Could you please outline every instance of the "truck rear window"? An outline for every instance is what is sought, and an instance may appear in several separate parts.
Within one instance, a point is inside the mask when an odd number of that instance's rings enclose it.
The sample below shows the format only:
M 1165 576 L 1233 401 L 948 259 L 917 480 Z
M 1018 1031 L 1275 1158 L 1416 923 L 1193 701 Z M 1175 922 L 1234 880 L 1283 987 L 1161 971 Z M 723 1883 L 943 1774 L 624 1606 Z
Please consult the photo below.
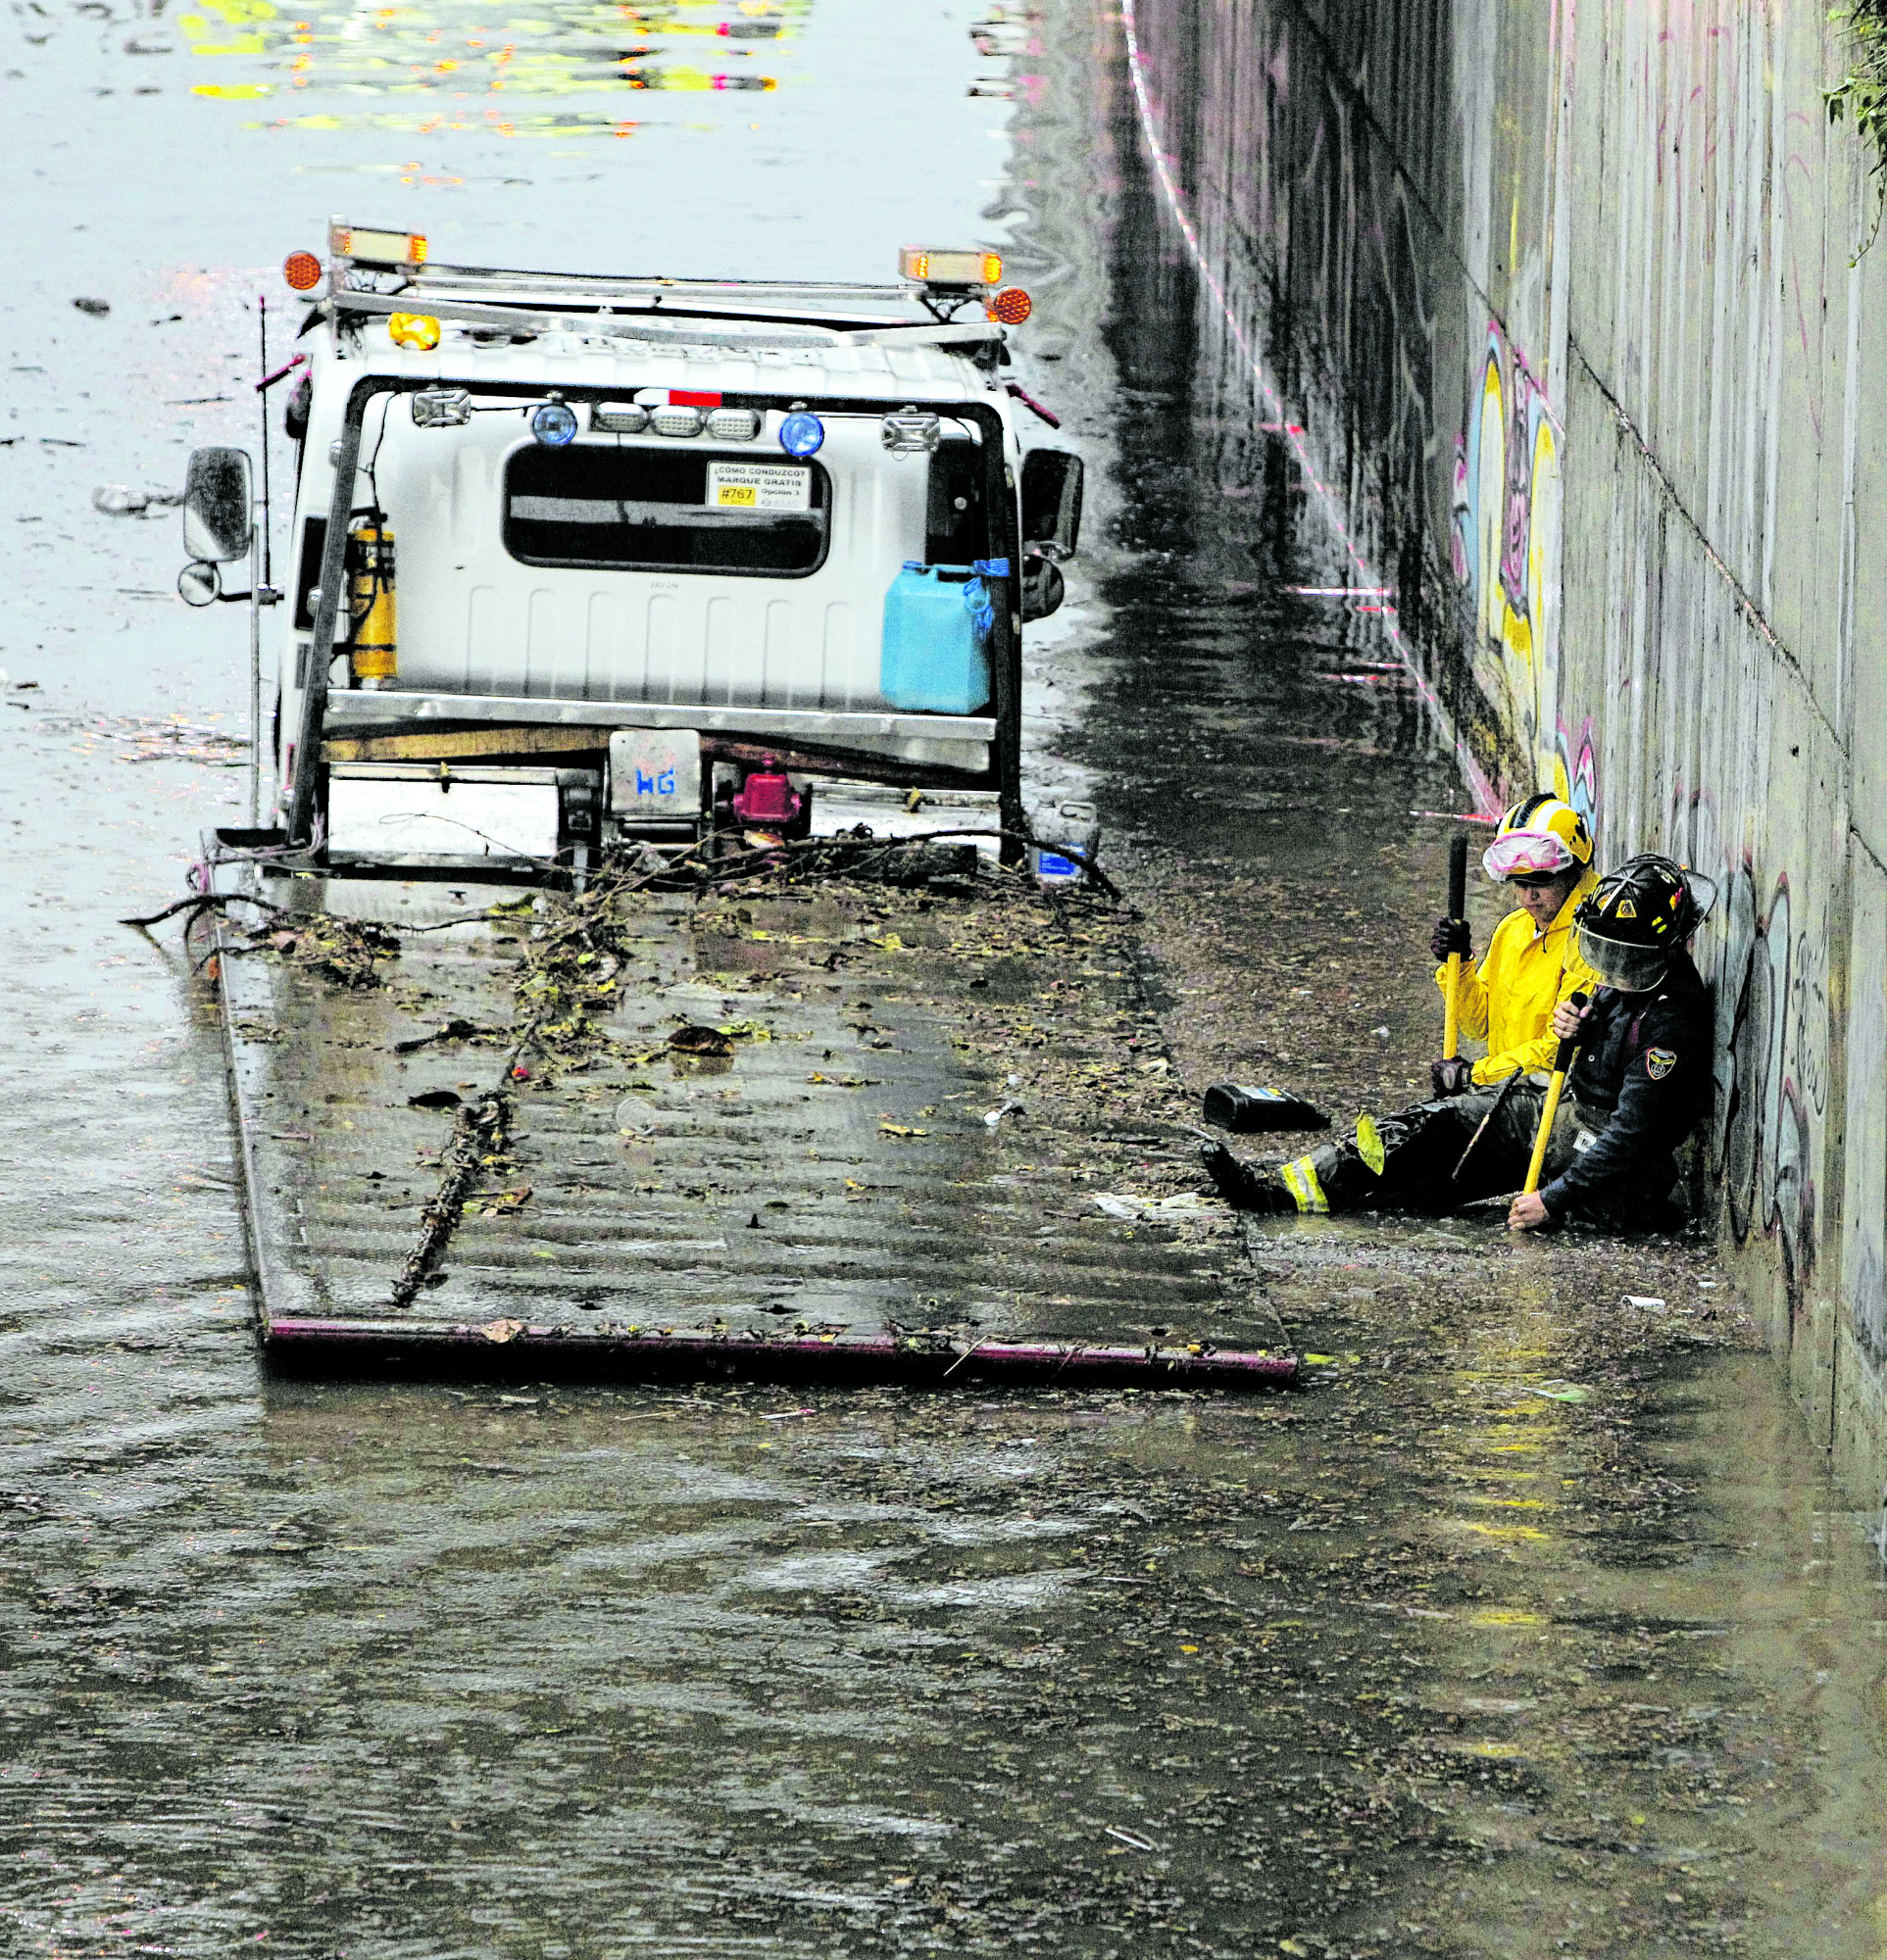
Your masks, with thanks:
M 819 464 L 789 458 L 655 445 L 579 443 L 556 450 L 534 445 L 512 455 L 505 473 L 504 540 L 510 555 L 530 564 L 793 577 L 813 572 L 826 554 L 829 520 L 829 479 Z

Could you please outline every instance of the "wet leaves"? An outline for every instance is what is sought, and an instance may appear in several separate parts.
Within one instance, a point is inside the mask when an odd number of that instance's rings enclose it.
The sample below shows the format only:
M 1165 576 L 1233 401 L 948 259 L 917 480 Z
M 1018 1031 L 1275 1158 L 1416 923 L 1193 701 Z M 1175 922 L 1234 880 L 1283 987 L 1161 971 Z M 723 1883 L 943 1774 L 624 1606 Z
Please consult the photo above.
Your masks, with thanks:
M 250 934 L 249 947 L 295 965 L 305 967 L 345 988 L 360 990 L 383 985 L 382 964 L 399 956 L 402 942 L 389 928 L 367 919 L 345 919 L 327 913 L 315 913 L 290 925 L 273 924 Z

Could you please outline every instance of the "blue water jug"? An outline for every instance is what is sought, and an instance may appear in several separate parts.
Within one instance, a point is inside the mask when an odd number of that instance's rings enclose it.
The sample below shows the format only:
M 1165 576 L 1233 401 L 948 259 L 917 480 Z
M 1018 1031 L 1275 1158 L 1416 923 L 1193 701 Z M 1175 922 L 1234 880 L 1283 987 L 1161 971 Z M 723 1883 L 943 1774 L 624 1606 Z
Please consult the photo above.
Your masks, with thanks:
M 994 605 L 1000 601 L 990 582 L 1007 576 L 1007 561 L 979 561 L 966 566 L 930 565 L 908 560 L 888 590 L 884 605 L 879 690 L 892 708 L 968 715 L 986 706 L 992 694 L 990 645 Z

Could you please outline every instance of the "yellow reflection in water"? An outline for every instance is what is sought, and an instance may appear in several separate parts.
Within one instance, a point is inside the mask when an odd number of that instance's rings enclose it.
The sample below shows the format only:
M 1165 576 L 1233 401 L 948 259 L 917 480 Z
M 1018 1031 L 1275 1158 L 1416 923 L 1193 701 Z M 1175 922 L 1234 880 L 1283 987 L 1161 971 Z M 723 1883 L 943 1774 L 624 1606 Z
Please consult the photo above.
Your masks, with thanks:
M 251 72 L 239 82 L 196 84 L 192 93 L 224 101 L 277 97 L 288 114 L 255 126 L 326 130 L 350 127 L 394 128 L 418 133 L 550 134 L 629 134 L 636 122 L 604 102 L 552 113 L 513 107 L 518 98 L 620 98 L 645 92 L 766 94 L 777 89 L 779 57 L 805 20 L 813 0 L 670 0 L 634 7 L 590 0 L 557 0 L 523 16 L 479 0 L 420 0 L 403 5 L 309 7 L 299 19 L 265 0 L 198 0 L 199 10 L 178 18 L 192 57 L 238 58 Z M 322 96 L 416 97 L 410 110 L 355 111 L 318 101 Z

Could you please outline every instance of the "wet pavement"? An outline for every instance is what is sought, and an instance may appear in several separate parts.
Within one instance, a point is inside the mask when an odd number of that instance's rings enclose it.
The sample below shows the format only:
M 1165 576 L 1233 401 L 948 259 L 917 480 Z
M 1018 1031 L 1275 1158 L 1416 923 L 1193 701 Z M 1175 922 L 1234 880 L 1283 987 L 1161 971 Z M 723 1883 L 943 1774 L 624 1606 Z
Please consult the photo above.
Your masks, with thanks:
M 8 380 L 0 483 L 14 601 L 5 630 L 6 997 L 13 1036 L 0 1213 L 9 1420 L 0 1488 L 2 1925 L 21 1954 L 459 1956 L 769 1953 L 1875 1955 L 1883 1948 L 1881 1573 L 1703 1245 L 1513 1244 L 1490 1223 L 1140 1222 L 1093 1205 L 1096 1191 L 1159 1200 L 1197 1187 L 1178 1128 L 1206 1082 L 1257 1073 L 1346 1116 L 1414 1092 L 1439 1020 L 1419 947 L 1439 890 L 1455 780 L 1361 606 L 1343 599 L 1281 460 L 1191 332 L 1192 293 L 1134 155 L 1112 23 L 1075 6 L 1021 22 L 783 5 L 751 58 L 774 91 L 629 86 L 598 55 L 699 73 L 697 10 L 546 18 L 505 29 L 528 88 L 510 135 L 491 124 L 510 82 L 443 108 L 422 57 L 484 28 L 390 9 L 300 24 L 251 6 L 190 20 L 45 1 L 11 47 L 35 248 L 0 302 Z M 94 514 L 96 484 L 174 487 L 189 443 L 246 436 L 256 270 L 348 204 L 527 263 L 616 264 L 623 188 L 648 207 L 632 244 L 686 241 L 696 269 L 876 270 L 887 246 L 937 228 L 1007 240 L 1042 305 L 1022 373 L 1069 421 L 1097 472 L 1095 547 L 1071 605 L 1032 657 L 1037 796 L 1093 795 L 1139 919 L 1117 972 L 1133 1042 L 1117 1100 L 1091 1128 L 1068 1002 L 1014 971 L 1037 1040 L 1013 1052 L 1042 1120 L 996 1138 L 999 1205 L 1130 1273 L 1149 1231 L 1214 1325 L 1283 1326 L 1318 1362 L 1292 1397 L 283 1383 L 259 1372 L 216 1025 L 176 939 L 145 942 L 114 922 L 175 896 L 198 830 L 241 797 L 242 620 L 183 612 L 172 523 Z M 855 1153 L 875 1164 L 926 1147 L 867 1128 Z M 1121 1287 L 1122 1332 L 1172 1324 Z M 936 1042 L 920 988 L 897 1011 Z

